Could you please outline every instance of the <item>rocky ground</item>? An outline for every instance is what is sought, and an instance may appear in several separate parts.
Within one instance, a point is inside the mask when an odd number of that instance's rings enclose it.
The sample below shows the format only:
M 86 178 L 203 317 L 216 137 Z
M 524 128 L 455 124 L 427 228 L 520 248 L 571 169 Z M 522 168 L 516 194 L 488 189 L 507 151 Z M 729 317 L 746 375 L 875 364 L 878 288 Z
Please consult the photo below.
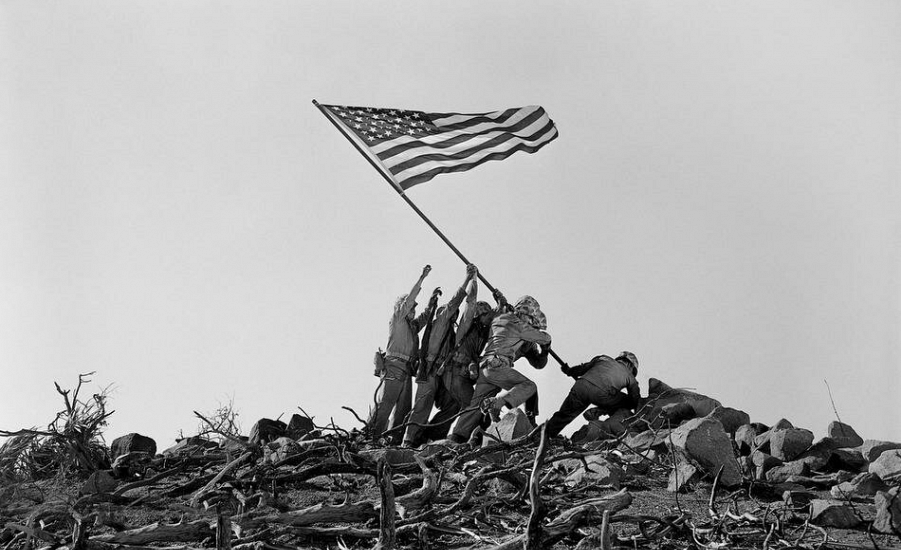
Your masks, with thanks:
M 0 452 L 0 544 L 4 550 L 43 548 L 226 548 L 282 550 L 292 548 L 830 548 L 901 548 L 901 443 L 862 440 L 850 426 L 833 421 L 822 438 L 785 420 L 766 427 L 706 396 L 652 381 L 650 393 L 637 414 L 590 421 L 572 437 L 547 440 L 515 409 L 465 446 L 437 442 L 412 450 L 365 439 L 360 431 L 314 425 L 311 419 L 295 414 L 288 424 L 262 419 L 245 438 L 210 420 L 207 437 L 184 438 L 159 453 L 153 440 L 134 433 L 114 441 L 109 448 L 58 422 L 41 431 L 0 432 L 8 436 Z M 105 410 L 94 402 L 94 409 L 79 412 L 83 428 L 98 428 Z

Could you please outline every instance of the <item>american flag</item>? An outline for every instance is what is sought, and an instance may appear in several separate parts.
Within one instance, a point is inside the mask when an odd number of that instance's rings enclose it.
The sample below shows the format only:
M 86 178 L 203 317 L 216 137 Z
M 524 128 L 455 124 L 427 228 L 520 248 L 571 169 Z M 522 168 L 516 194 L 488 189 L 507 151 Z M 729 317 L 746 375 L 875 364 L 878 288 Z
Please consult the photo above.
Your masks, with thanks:
M 518 151 L 533 153 L 558 136 L 556 126 L 541 106 L 531 106 L 477 114 L 445 113 L 433 113 L 409 110 L 330 105 L 320 105 L 334 121 L 348 130 L 348 134 L 366 149 L 377 159 L 401 190 L 405 190 L 416 184 L 428 181 L 438 174 L 468 170 L 490 160 L 503 160 Z

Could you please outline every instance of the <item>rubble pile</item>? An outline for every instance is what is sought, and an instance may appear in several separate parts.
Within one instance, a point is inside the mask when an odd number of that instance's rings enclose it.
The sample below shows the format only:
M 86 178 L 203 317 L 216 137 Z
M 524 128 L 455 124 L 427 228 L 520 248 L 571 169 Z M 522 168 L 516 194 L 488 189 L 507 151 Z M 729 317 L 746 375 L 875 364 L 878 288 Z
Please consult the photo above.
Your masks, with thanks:
M 652 378 L 649 394 L 636 413 L 591 419 L 570 438 L 546 438 L 541 427 L 533 429 L 520 409 L 511 411 L 462 446 L 439 440 L 415 449 L 385 446 L 366 437 L 365 430 L 316 425 L 306 415 L 293 415 L 288 423 L 261 418 L 246 437 L 225 433 L 181 439 L 158 453 L 156 441 L 136 433 L 114 439 L 109 450 L 109 468 L 96 470 L 72 485 L 59 478 L 31 479 L 12 469 L 0 471 L 0 540 L 3 550 L 44 548 L 97 549 L 195 548 L 274 549 L 301 548 L 611 548 L 821 548 L 833 543 L 843 547 L 901 548 L 901 443 L 862 439 L 851 426 L 833 421 L 821 437 L 784 419 L 771 426 L 752 422 L 748 415 L 701 394 L 673 388 Z M 12 437 L 0 450 L 0 465 L 18 463 L 10 455 L 21 450 Z

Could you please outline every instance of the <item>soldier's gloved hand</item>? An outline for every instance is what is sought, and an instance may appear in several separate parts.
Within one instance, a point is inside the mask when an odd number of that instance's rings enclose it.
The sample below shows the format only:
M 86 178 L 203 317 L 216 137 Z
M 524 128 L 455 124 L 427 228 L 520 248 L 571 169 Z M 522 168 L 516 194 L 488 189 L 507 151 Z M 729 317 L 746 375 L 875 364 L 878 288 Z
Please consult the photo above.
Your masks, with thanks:
M 479 372 L 478 365 L 472 361 L 467 367 L 468 375 L 471 380 L 475 380 L 479 377 Z
M 571 372 L 572 370 L 570 366 L 568 364 L 564 363 L 565 364 L 562 364 L 560 368 L 564 375 L 571 376 Z

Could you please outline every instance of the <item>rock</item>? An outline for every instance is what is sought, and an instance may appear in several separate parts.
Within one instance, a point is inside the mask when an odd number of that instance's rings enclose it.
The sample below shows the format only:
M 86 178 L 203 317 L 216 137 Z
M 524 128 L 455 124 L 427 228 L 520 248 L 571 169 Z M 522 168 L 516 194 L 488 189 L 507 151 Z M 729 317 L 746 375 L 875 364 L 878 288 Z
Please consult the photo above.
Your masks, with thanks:
M 203 455 L 207 450 L 218 449 L 218 444 L 207 439 L 198 436 L 194 436 L 176 440 L 176 444 L 162 451 L 161 454 L 168 456 L 175 455 L 194 454 Z
M 112 491 L 117 487 L 118 483 L 110 471 L 104 470 L 99 470 L 92 473 L 82 485 L 78 493 L 84 495 L 90 494 L 107 493 Z
M 286 428 L 286 436 L 296 440 L 309 433 L 314 431 L 316 428 L 312 420 L 308 417 L 297 414 L 293 414 L 290 419 Z
M 808 506 L 810 502 L 816 499 L 817 497 L 816 493 L 809 491 L 805 489 L 792 489 L 784 491 L 782 496 L 785 506 L 794 507 Z
M 826 468 L 832 470 L 842 469 L 855 472 L 859 472 L 866 471 L 867 466 L 867 462 L 863 456 L 859 449 L 853 449 L 839 448 L 832 451 L 828 462 Z
M 701 470 L 686 457 L 680 453 L 677 453 L 673 470 L 670 473 L 667 490 L 674 493 L 679 492 L 690 487 L 698 482 L 702 474 Z
M 152 438 L 136 433 L 131 433 L 114 439 L 111 445 L 111 460 L 115 461 L 117 457 L 132 452 L 141 452 L 149 454 L 152 457 L 156 455 L 157 447 L 156 443 Z
M 565 478 L 564 483 L 568 487 L 572 488 L 585 483 L 597 484 L 610 486 L 615 490 L 619 490 L 622 479 L 625 477 L 625 472 L 621 467 L 609 461 L 600 455 L 591 455 L 585 458 L 585 463 L 579 462 L 578 468 Z
M 882 452 L 876 460 L 870 463 L 868 471 L 878 476 L 885 482 L 889 484 L 894 484 L 901 481 L 901 449 L 892 449 Z
M 625 467 L 627 475 L 646 475 L 649 471 L 657 456 L 656 450 L 646 450 L 640 454 L 624 453 L 621 459 L 622 463 Z
M 672 430 L 662 429 L 660 430 L 647 430 L 638 434 L 632 435 L 625 438 L 624 443 L 625 447 L 632 452 L 641 453 L 648 450 L 664 450 L 671 431 Z
M 733 437 L 740 455 L 745 456 L 750 455 L 755 448 L 755 439 L 759 433 L 752 424 L 746 424 L 739 427 L 735 430 Z
M 498 443 L 494 438 L 503 442 L 509 442 L 529 434 L 533 428 L 528 418 L 523 410 L 519 408 L 513 408 L 501 417 L 499 421 L 491 424 L 485 431 L 486 436 L 484 437 L 482 445 L 486 446 Z
M 746 412 L 729 407 L 718 406 L 706 416 L 720 421 L 725 431 L 730 434 L 735 434 L 739 427 L 750 424 L 750 416 Z
M 249 436 L 249 443 L 252 445 L 258 445 L 262 443 L 267 443 L 275 440 L 281 437 L 285 436 L 287 427 L 283 421 L 262 418 L 255 423 L 251 429 Z
M 683 452 L 705 472 L 712 477 L 722 468 L 720 483 L 725 487 L 732 487 L 740 484 L 742 479 L 738 463 L 733 452 L 731 440 L 724 430 L 719 421 L 706 418 L 698 418 L 689 421 L 673 431 L 671 435 L 671 445 Z
M 882 533 L 901 535 L 901 497 L 899 497 L 899 487 L 894 487 L 891 490 L 877 493 L 874 500 L 876 511 L 876 516 L 873 524 L 873 528 Z
M 684 421 L 692 419 L 697 417 L 693 407 L 689 404 L 684 402 L 678 403 L 670 403 L 661 407 L 661 418 L 665 420 L 667 425 L 672 426 L 677 426 Z
M 901 443 L 897 443 L 893 442 L 876 440 L 865 440 L 859 449 L 867 462 L 871 463 L 877 460 L 884 451 L 896 449 L 901 449 Z
M 648 385 L 648 397 L 640 399 L 638 407 L 638 420 L 646 423 L 649 428 L 659 428 L 667 426 L 667 415 L 664 411 L 668 405 L 683 403 L 689 405 L 692 409 L 694 418 L 704 417 L 712 412 L 717 406 L 721 406 L 720 402 L 705 395 L 696 393 L 686 390 L 673 388 L 657 379 L 651 378 Z M 678 409 L 669 409 L 673 412 L 681 410 L 680 414 L 685 414 L 686 410 L 683 408 Z
M 861 520 L 852 507 L 841 501 L 819 499 L 815 499 L 810 502 L 810 518 L 813 523 L 823 526 L 846 529 L 852 528 L 860 524 Z
M 850 448 L 857 447 L 863 444 L 863 440 L 851 426 L 837 421 L 832 421 L 828 426 L 826 439 L 832 442 L 836 446 L 833 448 Z
M 602 420 L 592 420 L 572 434 L 571 440 L 575 443 L 582 445 L 596 441 L 614 439 L 625 433 L 626 429 L 621 421 L 612 417 Z
M 830 491 L 831 495 L 837 499 L 859 499 L 873 497 L 880 491 L 885 491 L 889 488 L 879 477 L 874 474 L 868 472 L 859 474 L 851 480 L 840 483 L 832 487 Z
M 766 480 L 771 483 L 780 483 L 787 482 L 794 478 L 806 476 L 809 472 L 807 464 L 802 461 L 792 461 L 772 468 L 766 472 Z
M 797 457 L 808 448 L 812 444 L 814 436 L 809 430 L 793 428 L 791 429 L 775 429 L 771 430 L 771 435 L 769 440 L 771 453 L 775 457 L 785 461 L 790 461 Z
M 783 461 L 759 450 L 756 450 L 751 453 L 750 458 L 754 467 L 754 475 L 755 479 L 762 480 L 766 479 L 766 473 L 773 468 L 783 465 Z

